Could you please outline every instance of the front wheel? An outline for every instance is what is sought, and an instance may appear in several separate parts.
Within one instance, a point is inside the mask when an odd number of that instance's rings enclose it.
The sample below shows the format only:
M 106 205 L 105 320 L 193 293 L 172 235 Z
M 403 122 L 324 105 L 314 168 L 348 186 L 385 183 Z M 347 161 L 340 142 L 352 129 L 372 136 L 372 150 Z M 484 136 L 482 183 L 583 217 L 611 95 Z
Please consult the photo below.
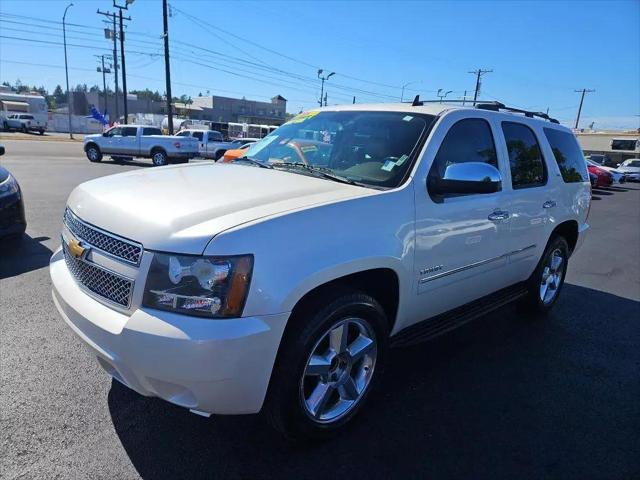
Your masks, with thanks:
M 41 136 L 44 135 L 45 132 L 42 128 L 41 130 L 40 128 L 39 133 Z
M 554 305 L 558 298 L 564 282 L 568 263 L 569 253 L 568 245 L 564 237 L 554 235 L 550 240 L 541 259 L 532 275 L 527 282 L 527 288 L 528 292 L 524 300 L 524 305 L 530 310 L 535 312 L 546 313 Z
M 167 165 L 168 161 L 167 160 L 167 156 L 165 152 L 161 150 L 157 150 L 152 153 L 152 162 L 154 166 L 162 166 Z
M 274 370 L 264 411 L 274 427 L 290 439 L 318 438 L 327 437 L 337 432 L 350 422 L 365 403 L 370 393 L 380 380 L 388 344 L 388 325 L 384 311 L 375 299 L 365 294 L 354 292 L 343 292 L 309 305 L 294 314 L 285 334 Z
M 90 145 L 86 150 L 86 155 L 90 162 L 100 162 L 102 159 L 102 154 L 98 147 L 94 145 Z
M 22 127 L 22 132 L 26 134 L 30 132 L 29 131 L 27 127 L 25 126 Z

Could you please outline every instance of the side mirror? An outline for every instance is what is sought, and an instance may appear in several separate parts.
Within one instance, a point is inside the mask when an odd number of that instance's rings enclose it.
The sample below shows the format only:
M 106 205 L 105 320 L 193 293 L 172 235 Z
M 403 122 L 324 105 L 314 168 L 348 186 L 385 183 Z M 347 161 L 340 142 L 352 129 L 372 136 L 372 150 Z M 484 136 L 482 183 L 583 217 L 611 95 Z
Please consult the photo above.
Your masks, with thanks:
M 1 145 L 0 146 L 0 156 L 4 155 L 5 153 L 5 147 Z
M 501 178 L 500 171 L 490 164 L 479 162 L 469 162 L 448 165 L 442 178 L 429 178 L 428 190 L 433 194 L 441 195 L 448 194 L 478 194 L 493 193 L 501 190 Z

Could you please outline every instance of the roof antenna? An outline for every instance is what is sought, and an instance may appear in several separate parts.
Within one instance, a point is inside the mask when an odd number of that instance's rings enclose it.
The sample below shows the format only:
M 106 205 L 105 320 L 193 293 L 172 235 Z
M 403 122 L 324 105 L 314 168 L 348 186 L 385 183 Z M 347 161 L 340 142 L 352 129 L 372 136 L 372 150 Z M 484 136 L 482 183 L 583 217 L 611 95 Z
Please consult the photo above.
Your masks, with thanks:
M 412 106 L 421 106 L 422 104 L 421 100 L 420 102 L 419 94 L 417 95 L 416 95 L 412 103 Z

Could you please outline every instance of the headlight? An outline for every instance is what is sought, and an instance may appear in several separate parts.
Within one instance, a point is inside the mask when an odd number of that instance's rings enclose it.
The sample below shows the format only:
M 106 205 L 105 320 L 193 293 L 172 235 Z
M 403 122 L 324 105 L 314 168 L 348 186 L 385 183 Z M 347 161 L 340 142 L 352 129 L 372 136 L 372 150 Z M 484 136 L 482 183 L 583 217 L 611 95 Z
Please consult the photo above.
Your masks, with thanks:
M 143 306 L 190 315 L 212 318 L 239 317 L 241 315 L 249 288 L 253 264 L 253 255 L 218 257 L 211 257 L 176 255 L 155 253 L 148 273 L 143 300 Z
M 4 181 L 0 183 L 0 196 L 9 195 L 15 193 L 19 190 L 18 184 L 14 177 L 13 178 L 10 174 Z

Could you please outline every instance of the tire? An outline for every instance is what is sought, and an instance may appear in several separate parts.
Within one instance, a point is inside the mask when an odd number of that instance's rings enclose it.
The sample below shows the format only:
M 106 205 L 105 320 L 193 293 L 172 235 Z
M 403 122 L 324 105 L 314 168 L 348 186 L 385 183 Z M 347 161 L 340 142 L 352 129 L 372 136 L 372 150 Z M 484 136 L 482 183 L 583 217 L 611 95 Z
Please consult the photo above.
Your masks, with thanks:
M 157 149 L 152 152 L 152 162 L 154 166 L 162 166 L 167 165 L 168 161 L 166 153 L 162 150 L 161 149 Z
M 45 134 L 43 133 L 45 133 L 43 129 L 41 129 L 40 128 L 39 133 L 41 136 Z
M 90 162 L 94 163 L 101 162 L 103 156 L 102 153 L 97 145 L 92 144 L 87 147 L 85 151 L 87 157 Z
M 274 368 L 265 405 L 264 412 L 272 426 L 290 440 L 327 438 L 343 429 L 355 416 L 362 407 L 380 380 L 388 347 L 389 328 L 386 316 L 380 304 L 371 296 L 353 291 L 335 289 L 331 297 L 324 296 L 296 311 L 289 321 Z M 349 353 L 355 349 L 354 344 L 363 347 L 356 358 Z M 310 364 L 313 354 L 316 359 L 323 358 L 323 362 Z M 337 342 L 339 337 L 347 339 L 344 343 Z M 340 333 L 348 332 L 346 337 Z
M 89 161 L 93 163 L 100 162 L 102 162 L 101 161 L 103 157 L 102 153 L 99 148 L 95 145 L 89 145 L 85 151 L 87 157 Z
M 8 131 L 10 131 L 10 129 L 8 124 L 5 120 L 3 123 L 3 130 Z
M 527 294 L 524 298 L 522 304 L 527 310 L 536 313 L 547 313 L 553 306 L 559 297 L 563 286 L 568 264 L 569 252 L 568 244 L 564 237 L 557 235 L 553 235 L 549 241 L 540 261 L 531 276 L 527 281 Z
M 220 150 L 216 152 L 214 156 L 214 161 L 216 161 L 216 162 L 222 158 L 226 152 L 226 150 Z
M 22 128 L 22 132 L 26 134 L 30 133 L 29 132 L 28 128 L 27 127 L 23 125 Z

